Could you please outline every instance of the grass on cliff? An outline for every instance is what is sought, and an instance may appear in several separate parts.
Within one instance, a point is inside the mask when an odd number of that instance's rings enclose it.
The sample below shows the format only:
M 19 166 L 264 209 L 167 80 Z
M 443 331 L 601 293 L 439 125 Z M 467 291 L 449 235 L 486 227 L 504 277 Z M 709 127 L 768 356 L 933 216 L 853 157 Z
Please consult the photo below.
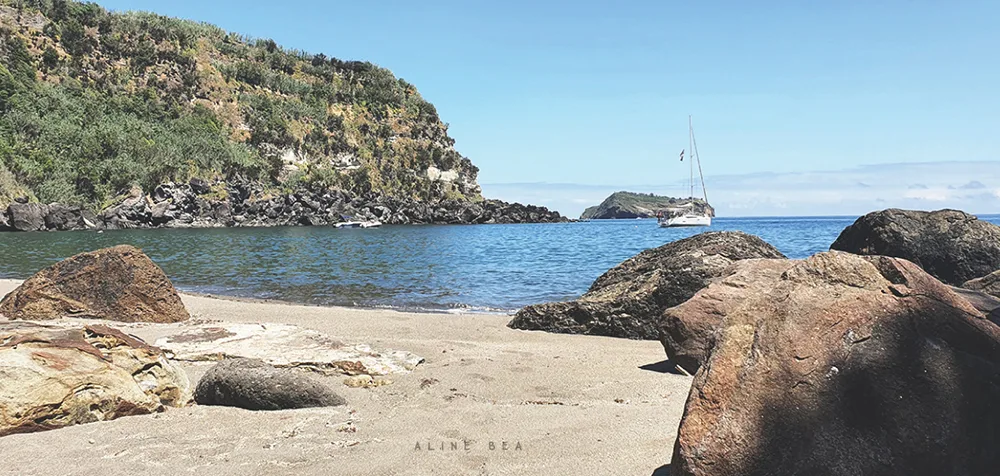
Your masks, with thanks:
M 110 13 L 95 4 L 58 0 L 0 0 L 0 198 L 26 193 L 44 202 L 56 201 L 97 206 L 137 184 L 148 192 L 159 183 L 199 176 L 206 178 L 240 177 L 280 186 L 285 157 L 295 157 L 300 184 L 428 199 L 452 196 L 478 199 L 478 191 L 462 190 L 459 185 L 428 181 L 424 172 L 431 165 L 443 170 L 456 169 L 474 181 L 477 169 L 457 152 L 433 105 L 424 100 L 412 85 L 375 65 L 283 49 L 270 40 L 246 38 L 206 24 L 143 13 Z

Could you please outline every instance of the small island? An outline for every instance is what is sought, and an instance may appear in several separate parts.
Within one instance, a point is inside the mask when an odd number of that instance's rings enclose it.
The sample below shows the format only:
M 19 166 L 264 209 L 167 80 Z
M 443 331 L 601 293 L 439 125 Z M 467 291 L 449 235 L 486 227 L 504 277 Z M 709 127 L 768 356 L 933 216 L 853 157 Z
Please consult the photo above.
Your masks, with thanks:
M 587 208 L 580 217 L 581 220 L 604 219 L 652 218 L 657 216 L 658 211 L 691 207 L 696 213 L 706 213 L 714 218 L 714 210 L 705 200 L 696 198 L 678 198 L 649 194 L 620 191 L 612 194 L 599 205 Z

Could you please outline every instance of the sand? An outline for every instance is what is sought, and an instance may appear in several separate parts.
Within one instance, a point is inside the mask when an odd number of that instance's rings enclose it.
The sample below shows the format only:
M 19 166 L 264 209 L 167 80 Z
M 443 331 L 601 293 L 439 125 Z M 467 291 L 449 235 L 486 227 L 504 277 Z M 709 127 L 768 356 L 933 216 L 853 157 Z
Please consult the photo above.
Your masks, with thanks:
M 154 415 L 131 417 L 32 434 L 0 437 L 0 474 L 147 474 L 363 474 L 382 475 L 411 474 L 552 475 L 607 474 L 636 475 L 665 474 L 691 378 L 666 372 L 660 364 L 666 357 L 659 342 L 521 331 L 505 327 L 509 316 L 405 313 L 387 310 L 315 307 L 184 295 L 182 299 L 194 317 L 232 322 L 276 322 L 305 326 L 350 342 L 367 343 L 377 348 L 409 350 L 427 359 L 413 373 L 392 376 L 393 384 L 368 389 L 348 388 L 339 377 L 319 377 L 347 399 L 346 407 L 268 412 L 255 412 L 232 408 L 194 406 Z M 183 366 L 194 383 L 209 366 L 205 364 Z M 151 342 L 156 336 L 156 325 L 130 331 Z M 0 279 L 0 296 L 12 290 L 19 282 Z

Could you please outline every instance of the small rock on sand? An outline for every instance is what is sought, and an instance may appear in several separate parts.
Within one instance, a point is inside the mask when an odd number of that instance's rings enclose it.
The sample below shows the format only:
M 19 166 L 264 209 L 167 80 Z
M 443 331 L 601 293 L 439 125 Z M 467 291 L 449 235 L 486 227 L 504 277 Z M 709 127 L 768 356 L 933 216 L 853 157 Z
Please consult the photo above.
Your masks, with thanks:
M 273 367 L 259 360 L 253 359 L 228 359 L 217 364 L 205 374 L 199 382 L 195 391 L 195 401 L 202 405 L 213 405 L 230 406 L 252 410 L 275 410 L 345 405 L 346 401 L 326 386 L 306 375 L 303 371 Z

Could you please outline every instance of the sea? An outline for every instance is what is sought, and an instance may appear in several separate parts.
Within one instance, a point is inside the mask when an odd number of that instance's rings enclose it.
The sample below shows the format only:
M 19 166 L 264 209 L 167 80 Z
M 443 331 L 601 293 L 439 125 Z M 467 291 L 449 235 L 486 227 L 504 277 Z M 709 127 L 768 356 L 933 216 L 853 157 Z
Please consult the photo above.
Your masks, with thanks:
M 510 313 L 528 304 L 574 299 L 584 293 L 599 275 L 640 251 L 707 231 L 738 230 L 761 237 L 790 258 L 803 258 L 828 249 L 841 231 L 858 217 L 842 216 L 834 217 L 777 217 L 715 218 L 710 228 L 659 228 L 655 219 L 607 220 L 550 224 L 388 226 L 366 229 L 343 229 L 324 227 L 173 229 L 22 233 L 0 233 L 0 277 L 24 279 L 47 266 L 74 254 L 120 244 L 136 245 L 162 267 L 179 290 L 214 295 L 278 300 L 304 304 L 390 308 L 413 311 Z M 986 215 L 978 218 L 1000 224 L 1000 215 Z

